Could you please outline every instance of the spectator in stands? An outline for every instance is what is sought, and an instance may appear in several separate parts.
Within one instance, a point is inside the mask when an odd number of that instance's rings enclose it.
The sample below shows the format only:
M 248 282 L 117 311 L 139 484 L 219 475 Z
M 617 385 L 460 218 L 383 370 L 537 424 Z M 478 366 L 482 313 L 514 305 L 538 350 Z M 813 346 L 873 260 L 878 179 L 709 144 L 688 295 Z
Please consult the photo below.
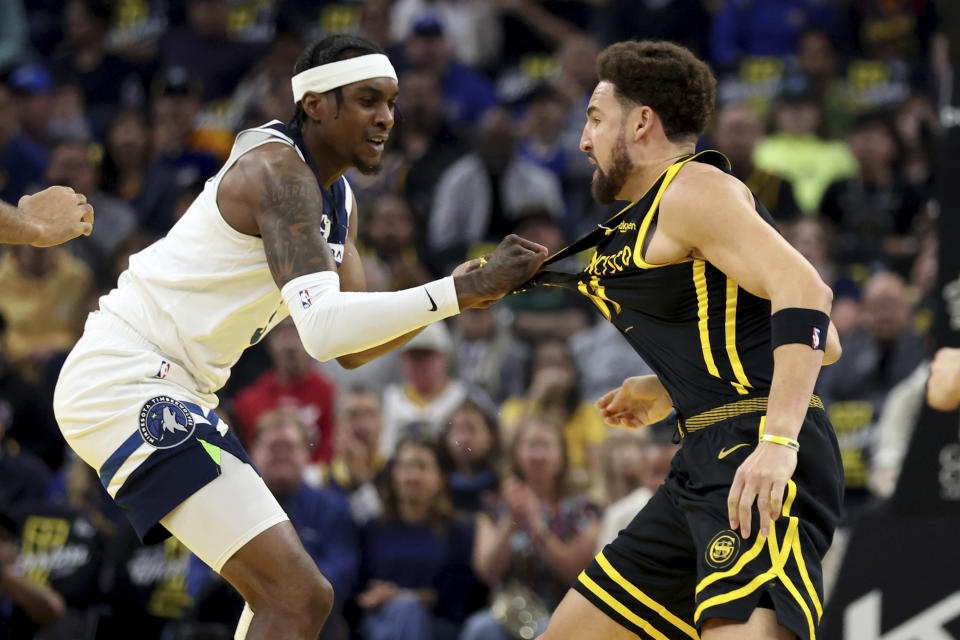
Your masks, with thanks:
M 832 259 L 832 247 L 833 239 L 827 232 L 822 222 L 811 219 L 800 219 L 782 229 L 783 235 L 815 268 L 825 283 L 833 284 L 837 280 L 836 267 Z
M 177 186 L 173 169 L 161 163 L 151 163 L 150 136 L 150 124 L 144 112 L 134 108 L 124 108 L 115 113 L 107 129 L 100 183 L 102 190 L 107 194 L 125 201 L 132 206 L 138 218 L 140 228 L 158 235 L 166 233 L 173 224 L 173 209 Z
M 712 43 L 711 62 L 718 71 L 734 68 L 744 56 L 772 56 L 784 58 L 795 52 L 797 40 L 804 31 L 811 28 L 819 28 L 835 34 L 839 19 L 836 8 L 830 3 L 817 0 L 788 0 L 776 2 L 766 2 L 762 0 L 741 0 L 721 4 L 713 19 L 711 39 Z
M 504 49 L 502 54 L 503 66 L 523 66 L 525 62 L 547 56 L 566 41 L 588 35 L 580 28 L 589 26 L 594 16 L 593 8 L 587 0 L 511 0 L 497 3 L 505 35 Z
M 17 561 L 20 554 L 19 527 L 14 519 L 4 512 L 0 512 L 0 637 L 9 638 L 32 638 L 39 629 L 52 625 L 65 614 L 65 606 L 63 598 L 53 589 L 23 576 L 17 568 Z
M 935 4 L 932 0 L 861 0 L 848 5 L 848 23 L 851 29 L 852 42 L 857 50 L 864 53 L 866 57 L 888 61 L 897 60 L 921 64 L 928 52 L 930 41 L 938 26 L 938 17 Z
M 755 167 L 753 160 L 753 154 L 757 144 L 764 134 L 763 125 L 755 110 L 743 103 L 732 103 L 721 108 L 715 118 L 715 128 L 712 136 L 717 150 L 721 151 L 730 160 L 733 174 L 744 182 L 777 221 L 790 220 L 794 219 L 800 214 L 790 182 L 777 175 Z
M 493 400 L 500 402 L 508 396 L 521 394 L 523 390 L 523 373 L 529 353 L 527 346 L 516 338 L 508 323 L 509 319 L 505 314 L 492 308 L 464 309 L 455 319 L 453 338 L 457 369 L 463 380 L 484 390 Z
M 262 45 L 232 40 L 230 36 L 230 2 L 226 0 L 193 0 L 187 4 L 187 25 L 169 30 L 161 39 L 159 51 L 159 68 L 188 67 L 201 86 L 203 101 L 209 101 L 227 98 L 244 75 L 256 66 L 263 49 Z
M 505 109 L 491 109 L 484 116 L 474 138 L 475 151 L 459 159 L 444 172 L 439 181 L 429 219 L 428 245 L 431 251 L 447 254 L 449 263 L 459 262 L 471 244 L 479 242 L 490 242 L 511 232 L 521 213 L 530 208 L 542 208 L 552 216 L 558 216 L 564 211 L 561 185 L 554 175 L 542 168 L 520 159 L 516 154 L 517 128 Z
M 54 354 L 68 351 L 79 338 L 87 310 L 88 298 L 92 290 L 92 274 L 85 265 L 62 248 L 36 248 L 26 245 L 17 245 L 0 258 L 0 311 L 7 320 L 7 356 L 27 379 L 34 382 L 39 381 L 46 363 Z
M 824 129 L 822 108 L 814 91 L 804 79 L 796 78 L 785 86 L 778 102 L 773 108 L 774 133 L 758 143 L 753 155 L 753 160 L 756 167 L 787 179 L 791 182 L 797 203 L 804 214 L 813 215 L 817 211 L 824 192 L 831 182 L 849 177 L 857 171 L 856 159 L 845 143 L 827 140 L 823 136 Z
M 86 194 L 88 201 L 95 209 L 97 222 L 91 235 L 76 239 L 71 245 L 74 253 L 84 261 L 94 273 L 98 283 L 107 284 L 107 279 L 114 254 L 134 231 L 137 224 L 137 217 L 130 205 L 118 198 L 106 194 L 99 189 L 102 149 L 82 140 L 60 142 L 52 149 L 46 175 L 47 184 L 60 184 L 72 187 L 77 192 Z
M 69 0 L 64 10 L 64 38 L 54 53 L 53 60 L 59 73 L 76 82 L 82 91 L 85 107 L 98 138 L 102 136 L 114 110 L 120 104 L 132 104 L 143 99 L 144 91 L 143 83 L 134 65 L 112 54 L 107 51 L 107 35 L 113 6 L 108 0 Z
M 313 367 L 313 360 L 304 350 L 293 321 L 289 317 L 272 329 L 265 339 L 272 366 L 250 385 L 237 393 L 232 410 L 242 426 L 247 441 L 251 442 L 256 437 L 255 428 L 262 415 L 276 408 L 281 408 L 298 413 L 310 427 L 308 442 L 311 460 L 318 462 L 329 462 L 334 451 L 335 385 Z
M 901 143 L 903 156 L 899 160 L 899 165 L 906 181 L 920 191 L 923 199 L 928 200 L 933 194 L 933 183 L 935 160 L 935 144 L 936 134 L 941 129 L 937 108 L 928 96 L 918 93 L 909 96 L 901 102 L 896 111 L 894 120 L 896 132 Z
M 535 346 L 529 363 L 527 392 L 524 396 L 509 398 L 501 407 L 502 436 L 505 441 L 511 441 L 518 428 L 524 424 L 527 417 L 538 416 L 560 426 L 564 439 L 571 480 L 577 488 L 585 488 L 600 477 L 601 446 L 607 435 L 608 429 L 591 402 L 582 398 L 578 384 L 578 375 L 567 344 L 558 339 L 547 339 Z
M 48 159 L 47 151 L 21 131 L 19 112 L 15 105 L 15 97 L 8 85 L 0 82 L 0 200 L 15 204 L 22 196 L 27 194 L 28 187 L 41 175 L 45 172 Z
M 361 531 L 363 559 L 363 586 L 355 601 L 364 612 L 360 625 L 365 640 L 405 640 L 415 638 L 449 640 L 456 638 L 459 626 L 470 612 L 478 585 L 470 567 L 470 557 L 474 536 L 473 523 L 455 521 L 445 483 L 446 475 L 440 464 L 439 449 L 433 440 L 401 439 L 383 486 L 384 516 L 367 524 Z
M 878 113 L 859 117 L 849 132 L 849 145 L 859 164 L 859 172 L 855 176 L 834 182 L 827 188 L 820 206 L 821 214 L 833 223 L 837 231 L 834 238 L 837 261 L 846 264 L 883 265 L 904 272 L 916 248 L 916 241 L 910 236 L 914 221 L 922 206 L 920 194 L 904 180 L 896 166 L 900 153 L 900 147 L 891 123 Z
M 334 457 L 327 467 L 323 483 L 331 488 L 344 492 L 348 499 L 354 521 L 361 525 L 382 514 L 382 506 L 375 484 L 386 464 L 386 458 L 381 454 L 380 441 L 383 428 L 383 415 L 379 395 L 370 388 L 355 386 L 346 391 L 339 399 L 339 416 L 337 421 Z
M 76 638 L 86 638 L 91 628 L 95 628 L 102 613 L 102 596 L 99 586 L 99 581 L 106 544 L 104 533 L 96 527 L 89 513 L 69 506 L 38 501 L 20 503 L 9 508 L 9 515 L 15 520 L 20 536 L 20 556 L 17 566 L 28 569 L 23 577 L 37 585 L 43 585 L 55 591 L 66 606 L 56 623 L 45 629 L 42 637 L 54 640 L 72 640 Z M 28 634 L 13 637 L 34 637 Z
M 186 589 L 190 552 L 180 541 L 173 537 L 150 545 L 143 545 L 130 525 L 123 521 L 119 533 L 112 539 L 106 554 L 103 576 L 104 598 L 109 611 L 97 626 L 97 635 L 107 638 L 128 637 L 135 628 L 137 640 L 160 640 L 176 636 L 182 622 L 193 614 L 194 601 Z
M 499 490 L 499 476 L 496 464 L 500 456 L 499 437 L 499 426 L 495 417 L 489 410 L 470 400 L 466 400 L 452 412 L 441 435 L 440 444 L 444 460 L 449 461 L 444 465 L 450 468 L 449 485 L 453 507 L 459 512 L 472 515 L 480 511 Z
M 633 39 L 662 39 L 680 44 L 690 49 L 701 59 L 707 59 L 710 31 L 711 17 L 703 0 L 611 0 L 603 17 L 604 41 L 610 43 Z
M 216 173 L 221 163 L 220 159 L 199 147 L 196 141 L 196 131 L 197 121 L 203 105 L 201 101 L 202 88 L 194 73 L 192 66 L 175 66 L 162 69 L 151 84 L 151 119 L 152 127 L 150 147 L 153 158 L 174 172 L 176 184 L 180 186 L 204 181 Z
M 402 74 L 400 81 L 403 89 L 398 99 L 398 109 L 401 115 L 392 135 L 395 146 L 403 155 L 408 168 L 403 184 L 404 194 L 419 219 L 424 219 L 431 209 L 436 186 L 444 170 L 469 150 L 466 142 L 454 129 L 444 112 L 443 95 L 439 76 L 425 69 L 411 69 Z
M 830 137 L 844 137 L 853 115 L 849 89 L 841 78 L 836 48 L 830 34 L 825 30 L 813 28 L 802 33 L 797 41 L 796 60 L 796 71 L 805 78 L 816 94 L 823 108 L 825 127 Z
M 643 507 L 656 489 L 651 490 L 648 479 L 649 471 L 647 447 L 650 436 L 646 430 L 634 431 L 621 429 L 611 433 L 603 445 L 603 467 L 607 505 L 603 513 L 597 548 L 597 552 L 613 540 L 629 523 Z
M 55 106 L 54 96 L 55 84 L 50 72 L 39 63 L 28 63 L 15 68 L 7 78 L 7 84 L 13 93 L 15 105 L 20 125 L 20 131 L 34 144 L 48 149 L 52 142 L 50 126 Z
M 420 260 L 416 246 L 414 214 L 404 197 L 389 193 L 380 196 L 374 201 L 366 224 L 369 246 L 378 258 L 389 270 L 391 278 L 387 286 L 390 290 L 398 290 L 421 285 L 431 280 L 432 276 Z
M 478 123 L 483 114 L 496 103 L 494 89 L 486 78 L 452 58 L 452 42 L 446 37 L 444 24 L 435 16 L 426 13 L 413 22 L 410 34 L 405 41 L 404 51 L 405 61 L 411 68 L 429 71 L 439 78 L 443 94 L 444 110 L 447 120 L 455 130 L 467 129 Z
M 7 357 L 7 321 L 0 312 L 0 449 L 5 449 L 7 453 L 0 453 L 0 468 L 10 464 L 14 469 L 26 466 L 37 470 L 27 472 L 26 476 L 33 479 L 43 479 L 28 489 L 31 497 L 42 497 L 49 471 L 58 469 L 63 462 L 64 444 L 53 415 L 51 403 L 37 386 L 24 380 Z M 15 494 L 27 486 L 5 478 L 0 484 L 0 505 L 13 501 L 13 498 L 5 499 L 6 490 L 11 490 Z M 10 449 L 23 454 L 31 454 L 21 459 L 38 457 L 42 462 L 37 464 L 17 462 Z M 18 474 L 8 466 L 6 471 L 0 471 L 0 477 L 8 478 Z
M 11 408 L 5 398 L 0 400 L 0 509 L 16 504 L 21 504 L 28 501 L 41 500 L 46 496 L 47 485 L 50 479 L 50 471 L 42 461 L 30 452 L 16 447 L 10 452 L 6 437 L 7 433 L 7 425 L 11 418 Z
M 381 440 L 381 452 L 386 456 L 392 456 L 396 445 L 403 435 L 403 426 L 415 423 L 425 423 L 429 436 L 436 438 L 440 433 L 447 417 L 471 392 L 480 394 L 480 390 L 473 390 L 463 381 L 450 375 L 452 341 L 449 332 L 444 323 L 438 322 L 430 325 L 400 349 L 403 383 L 388 385 L 383 394 L 384 431 Z
M 497 62 L 504 34 L 492 0 L 476 0 L 466 3 L 455 0 L 396 0 L 390 10 L 390 33 L 392 42 L 402 42 L 414 34 L 422 35 L 426 24 L 438 24 L 449 43 L 452 55 L 458 63 L 474 69 L 483 69 Z
M 842 340 L 844 355 L 837 363 L 822 370 L 817 385 L 817 392 L 822 398 L 843 448 L 847 507 L 852 510 L 861 505 L 868 496 L 866 488 L 870 444 L 884 398 L 891 388 L 910 374 L 924 357 L 923 340 L 910 327 L 911 311 L 904 280 L 891 272 L 881 272 L 872 276 L 863 289 L 863 309 L 860 329 Z
M 570 349 L 576 368 L 580 372 L 579 385 L 582 397 L 588 401 L 596 400 L 611 389 L 619 386 L 626 377 L 653 373 L 649 368 L 629 345 L 614 325 L 606 321 L 598 314 L 592 314 L 594 321 L 592 325 L 573 334 L 569 341 Z
M 600 527 L 598 510 L 583 498 L 569 492 L 566 482 L 567 460 L 564 438 L 553 424 L 539 417 L 527 417 L 518 427 L 509 452 L 510 476 L 501 485 L 501 500 L 490 512 L 479 516 L 473 556 L 474 568 L 478 577 L 493 589 L 495 602 L 505 594 L 521 590 L 533 624 L 528 625 L 528 637 L 533 637 L 546 627 L 546 618 L 537 620 L 536 612 L 553 611 L 570 584 L 593 557 Z M 505 612 L 496 617 L 491 608 L 477 613 L 467 621 L 460 640 L 507 640 L 517 636 L 506 629 L 501 621 L 520 618 L 516 603 L 507 598 Z

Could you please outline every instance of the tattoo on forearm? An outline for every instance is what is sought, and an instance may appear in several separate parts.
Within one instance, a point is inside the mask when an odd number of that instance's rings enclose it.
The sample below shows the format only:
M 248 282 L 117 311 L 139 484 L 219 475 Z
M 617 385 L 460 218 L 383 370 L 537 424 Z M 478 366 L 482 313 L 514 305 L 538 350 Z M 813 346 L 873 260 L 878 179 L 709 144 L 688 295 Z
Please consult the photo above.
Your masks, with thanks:
M 319 271 L 336 270 L 336 264 L 321 231 L 322 198 L 315 177 L 305 165 L 289 162 L 276 167 L 268 175 L 261 189 L 260 212 L 260 228 L 269 267 L 277 283 L 281 285 L 297 277 Z

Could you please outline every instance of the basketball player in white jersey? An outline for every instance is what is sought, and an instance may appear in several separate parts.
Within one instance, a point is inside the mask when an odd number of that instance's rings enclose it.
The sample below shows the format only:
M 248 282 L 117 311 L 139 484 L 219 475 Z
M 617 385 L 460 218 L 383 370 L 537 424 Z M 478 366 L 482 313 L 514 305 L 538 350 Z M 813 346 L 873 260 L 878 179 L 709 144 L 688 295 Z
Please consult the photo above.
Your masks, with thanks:
M 333 35 L 309 46 L 297 61 L 292 82 L 298 112 L 289 128 L 276 121 L 239 134 L 228 160 L 165 238 L 130 258 L 130 267 L 88 320 L 84 334 L 64 364 L 54 397 L 55 413 L 66 440 L 82 459 L 99 471 L 101 481 L 147 543 L 173 534 L 235 587 L 247 602 L 235 637 L 276 640 L 316 638 L 333 603 L 333 591 L 304 550 L 290 522 L 252 466 L 240 444 L 215 412 L 216 396 L 242 352 L 290 314 L 308 352 L 320 361 L 335 358 L 353 367 L 402 344 L 420 327 L 503 296 L 533 275 L 546 256 L 546 248 L 513 236 L 503 241 L 483 269 L 461 268 L 453 276 L 400 292 L 367 293 L 356 248 L 355 200 L 342 174 L 353 165 L 363 172 L 376 171 L 392 124 L 398 87 L 394 70 L 380 48 L 361 38 Z

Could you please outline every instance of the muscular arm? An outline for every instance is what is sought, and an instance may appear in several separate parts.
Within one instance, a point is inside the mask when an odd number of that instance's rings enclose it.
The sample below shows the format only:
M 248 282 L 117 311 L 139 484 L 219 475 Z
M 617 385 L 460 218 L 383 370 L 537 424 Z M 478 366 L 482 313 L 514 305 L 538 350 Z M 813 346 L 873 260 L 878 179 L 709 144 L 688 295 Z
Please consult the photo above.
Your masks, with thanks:
M 345 242 L 344 255 L 339 269 L 341 286 L 341 291 L 354 291 L 359 292 L 366 291 L 365 276 L 361 259 L 356 246 L 358 234 L 358 215 L 356 198 L 353 196 L 353 205 L 347 241 Z M 418 328 L 386 343 L 358 353 L 345 355 L 337 358 L 338 363 L 346 369 L 353 369 L 362 365 L 404 345 L 424 329 Z
M 227 223 L 242 233 L 262 236 L 267 263 L 275 282 L 281 291 L 305 348 L 312 357 L 324 361 L 384 344 L 422 326 L 458 313 L 461 309 L 499 299 L 534 274 L 546 256 L 546 248 L 514 236 L 507 236 L 491 257 L 486 268 L 397 292 L 344 292 L 328 245 L 323 237 L 320 210 L 321 194 L 315 178 L 293 149 L 279 143 L 269 143 L 246 154 L 225 174 L 217 195 L 218 206 Z
M 809 263 L 757 214 L 749 190 L 736 179 L 708 166 L 688 165 L 694 171 L 682 172 L 663 196 L 659 231 L 678 247 L 688 249 L 691 257 L 707 260 L 748 291 L 771 302 L 771 313 L 790 307 L 814 309 L 830 314 L 832 292 Z M 761 441 L 738 469 L 727 498 L 731 529 L 739 528 L 744 539 L 751 535 L 752 506 L 755 500 L 760 516 L 760 534 L 768 535 L 770 519 L 780 516 L 784 492 L 797 464 L 796 452 L 780 444 Z M 784 344 L 773 351 L 774 367 L 763 433 L 797 439 L 824 356 L 823 352 L 802 344 Z
M 756 213 L 752 196 L 744 185 L 735 179 L 708 166 L 688 165 L 693 171 L 679 174 L 674 184 L 664 195 L 661 206 L 662 215 L 658 229 L 678 245 L 689 247 L 691 257 L 707 260 L 748 291 L 771 302 L 771 313 L 792 306 L 819 310 L 829 314 L 833 294 L 810 263 Z M 764 432 L 795 438 L 803 421 L 824 354 L 805 345 L 787 344 L 774 350 L 774 370 Z

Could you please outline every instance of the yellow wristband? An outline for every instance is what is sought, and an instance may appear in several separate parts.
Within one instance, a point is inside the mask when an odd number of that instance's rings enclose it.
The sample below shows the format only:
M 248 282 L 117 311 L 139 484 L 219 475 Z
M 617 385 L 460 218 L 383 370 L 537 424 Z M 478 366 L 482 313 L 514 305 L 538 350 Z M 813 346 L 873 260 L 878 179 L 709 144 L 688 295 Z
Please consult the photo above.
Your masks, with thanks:
M 795 451 L 799 451 L 799 444 L 797 440 L 786 437 L 769 434 L 764 434 L 760 436 L 760 442 L 770 442 L 784 446 L 785 446 Z

